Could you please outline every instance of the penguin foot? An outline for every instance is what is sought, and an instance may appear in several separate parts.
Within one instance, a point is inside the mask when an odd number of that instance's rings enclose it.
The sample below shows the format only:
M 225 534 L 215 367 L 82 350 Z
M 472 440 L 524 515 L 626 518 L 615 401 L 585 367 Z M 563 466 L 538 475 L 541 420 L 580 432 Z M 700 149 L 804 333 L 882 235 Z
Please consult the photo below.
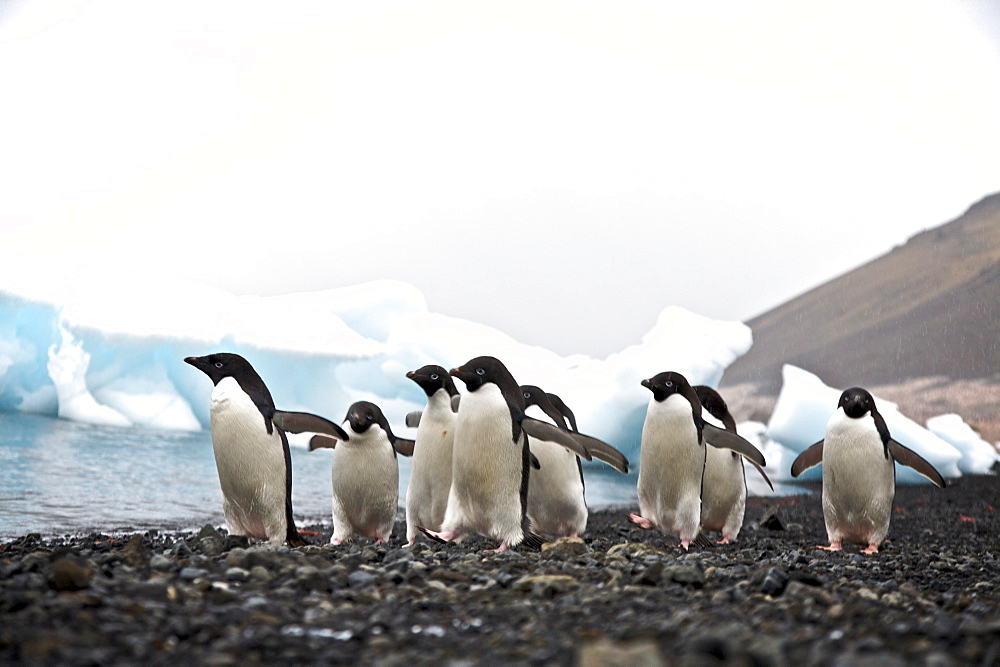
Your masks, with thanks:
M 681 540 L 680 545 L 686 552 L 688 550 L 691 543 L 691 541 L 687 540 Z
M 723 539 L 721 540 L 716 542 L 716 544 L 724 545 L 725 544 L 730 544 L 731 540 L 727 537 L 723 537 Z
M 878 550 L 878 545 L 870 545 L 865 549 L 860 552 L 866 554 L 871 554 L 878 553 L 879 549 Z
M 343 544 L 343 540 L 339 538 L 332 538 L 328 545 L 329 546 L 339 546 Z
M 630 513 L 628 517 L 630 521 L 646 531 L 655 527 L 652 521 L 634 513 Z
M 818 548 L 825 551 L 842 551 L 842 546 L 840 542 L 834 542 L 827 546 L 817 545 L 817 549 Z
M 488 549 L 484 551 L 494 553 L 498 553 L 508 550 L 508 545 L 506 541 L 500 543 L 500 546 L 495 549 Z

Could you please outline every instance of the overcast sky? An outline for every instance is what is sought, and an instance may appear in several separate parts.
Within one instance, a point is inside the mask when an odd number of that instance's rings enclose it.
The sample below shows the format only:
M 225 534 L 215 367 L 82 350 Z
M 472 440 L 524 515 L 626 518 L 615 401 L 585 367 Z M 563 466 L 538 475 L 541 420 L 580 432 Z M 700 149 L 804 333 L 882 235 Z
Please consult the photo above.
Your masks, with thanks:
M 893 247 L 924 228 L 947 222 L 1000 185 L 1000 10 L 992 1 L 700 2 L 135 2 L 131 0 L 0 0 L 0 262 L 17 256 L 71 280 L 77 263 L 105 265 L 203 281 L 243 295 L 321 290 L 382 278 L 404 279 L 423 290 L 431 310 L 479 321 L 559 352 L 603 356 L 638 341 L 664 307 L 676 304 L 714 318 L 746 320 Z

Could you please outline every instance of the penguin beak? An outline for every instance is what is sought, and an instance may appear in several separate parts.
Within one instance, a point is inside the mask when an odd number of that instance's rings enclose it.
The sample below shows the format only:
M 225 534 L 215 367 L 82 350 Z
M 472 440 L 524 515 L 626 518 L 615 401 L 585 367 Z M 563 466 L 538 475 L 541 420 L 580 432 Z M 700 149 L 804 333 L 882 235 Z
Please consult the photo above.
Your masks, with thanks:
M 409 379 L 413 379 L 415 376 L 415 371 L 410 371 L 406 373 L 406 377 Z
M 649 389 L 653 388 L 652 387 L 652 379 L 645 379 L 641 381 L 641 385 L 646 388 Z

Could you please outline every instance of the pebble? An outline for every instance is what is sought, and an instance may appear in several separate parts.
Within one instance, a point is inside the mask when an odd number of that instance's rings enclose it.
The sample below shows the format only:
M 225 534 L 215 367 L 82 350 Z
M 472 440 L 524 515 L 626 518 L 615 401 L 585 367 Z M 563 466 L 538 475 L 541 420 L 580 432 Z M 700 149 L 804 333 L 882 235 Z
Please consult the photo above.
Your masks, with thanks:
M 592 512 L 584 539 L 552 540 L 541 552 L 523 548 L 489 554 L 497 542 L 474 536 L 460 544 L 424 544 L 402 549 L 403 522 L 387 546 L 364 541 L 328 548 L 329 526 L 320 526 L 316 545 L 297 549 L 249 542 L 208 525 L 198 531 L 46 538 L 30 534 L 0 545 L 0 664 L 264 663 L 649 665 L 672 664 L 936 664 L 991 664 L 1000 660 L 1000 591 L 996 586 L 998 518 L 986 508 L 1000 506 L 996 478 L 962 478 L 944 490 L 899 486 L 894 504 L 911 510 L 894 514 L 888 541 L 878 554 L 864 555 L 853 545 L 836 554 L 814 548 L 826 542 L 819 495 L 748 500 L 747 524 L 752 527 L 772 505 L 786 529 L 744 529 L 737 543 L 684 552 L 674 537 L 629 526 L 622 511 Z M 953 519 L 957 514 L 977 517 L 976 531 Z

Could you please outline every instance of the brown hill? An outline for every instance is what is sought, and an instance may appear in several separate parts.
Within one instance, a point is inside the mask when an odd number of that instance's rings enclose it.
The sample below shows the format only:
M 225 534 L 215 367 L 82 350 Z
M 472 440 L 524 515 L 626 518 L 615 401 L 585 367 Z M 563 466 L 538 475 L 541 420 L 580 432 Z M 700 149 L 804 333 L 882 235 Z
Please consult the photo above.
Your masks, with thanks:
M 742 407 L 746 418 L 766 419 L 781 384 L 781 367 L 787 362 L 815 373 L 832 387 L 864 386 L 899 404 L 904 413 L 919 420 L 944 412 L 958 412 L 990 441 L 1000 440 L 1000 194 L 994 194 L 973 205 L 958 219 L 920 233 L 883 256 L 807 292 L 747 322 L 755 335 L 752 349 L 727 369 L 722 384 L 735 415 Z

